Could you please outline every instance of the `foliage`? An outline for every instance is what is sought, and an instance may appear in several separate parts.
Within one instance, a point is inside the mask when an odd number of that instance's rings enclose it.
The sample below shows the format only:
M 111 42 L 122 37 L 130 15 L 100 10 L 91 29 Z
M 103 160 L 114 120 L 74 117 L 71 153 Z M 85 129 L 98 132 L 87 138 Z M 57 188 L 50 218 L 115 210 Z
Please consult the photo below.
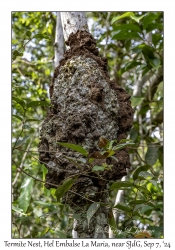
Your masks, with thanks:
M 61 143 L 66 146 L 78 152 L 87 157 L 87 162 L 81 157 L 77 163 L 74 159 L 68 159 L 78 165 L 86 164 L 90 165 L 94 158 L 113 157 L 115 151 L 127 146 L 130 151 L 132 165 L 127 177 L 124 181 L 114 182 L 109 183 L 110 197 L 110 203 L 109 224 L 116 238 L 150 237 L 155 238 L 163 237 L 163 123 L 163 12 L 92 12 L 87 14 L 88 19 L 92 21 L 91 32 L 97 40 L 97 46 L 100 50 L 101 55 L 108 57 L 108 66 L 110 77 L 114 79 L 132 95 L 131 102 L 135 111 L 133 126 L 129 135 L 130 140 L 121 141 L 118 145 L 115 141 L 108 142 L 104 137 L 99 142 L 102 151 L 88 155 L 85 149 L 77 145 Z M 12 213 L 12 238 L 60 238 L 71 237 L 71 231 L 74 215 L 68 206 L 60 204 L 60 198 L 73 184 L 75 179 L 71 178 L 58 187 L 47 190 L 43 184 L 47 170 L 38 159 L 37 147 L 39 142 L 39 130 L 46 113 L 47 109 L 50 104 L 48 90 L 53 74 L 53 50 L 56 16 L 54 12 L 12 12 L 12 19 L 12 143 L 12 196 L 13 200 Z M 87 218 L 89 223 L 91 218 L 99 207 L 99 203 L 94 203 L 88 210 Z M 94 167 L 90 170 L 98 174 L 111 166 L 103 165 Z M 122 189 L 125 197 L 118 204 L 114 204 L 115 197 Z M 113 216 L 112 209 L 118 216 Z

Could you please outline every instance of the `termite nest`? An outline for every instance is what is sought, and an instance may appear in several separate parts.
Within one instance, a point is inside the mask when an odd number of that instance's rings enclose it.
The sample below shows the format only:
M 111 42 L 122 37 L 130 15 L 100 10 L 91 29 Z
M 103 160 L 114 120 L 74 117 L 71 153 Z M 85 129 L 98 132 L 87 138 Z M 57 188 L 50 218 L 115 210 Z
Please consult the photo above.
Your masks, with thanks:
M 100 172 L 100 177 L 96 174 L 91 172 L 87 172 L 87 165 L 82 162 L 86 160 L 84 156 L 72 150 L 58 144 L 58 142 L 67 142 L 80 145 L 90 153 L 100 150 L 98 143 L 100 136 L 110 140 L 115 140 L 119 141 L 127 137 L 127 132 L 131 129 L 133 118 L 133 110 L 129 98 L 131 97 L 125 91 L 113 81 L 110 81 L 107 69 L 107 59 L 100 57 L 95 40 L 92 35 L 85 31 L 77 31 L 77 34 L 71 34 L 66 44 L 70 46 L 70 50 L 66 51 L 60 65 L 55 70 L 54 77 L 50 89 L 51 102 L 52 106 L 49 110 L 45 119 L 40 133 L 39 156 L 40 161 L 45 165 L 48 170 L 46 177 L 46 188 L 51 188 L 52 184 L 57 185 L 61 184 L 68 177 L 80 175 L 71 189 L 74 193 L 67 193 L 64 198 L 66 202 L 80 204 L 85 200 L 81 197 L 85 195 L 95 201 L 99 201 L 104 195 L 102 191 L 106 189 L 107 182 L 111 180 L 115 181 L 120 179 L 127 174 L 126 169 L 130 167 L 129 155 L 127 149 L 119 150 L 116 154 L 117 161 L 111 158 L 103 159 L 95 159 L 92 164 L 100 166 L 104 163 L 114 166 L 111 169 Z M 80 169 L 67 157 L 73 157 L 81 167 Z M 75 195 L 77 193 L 81 194 L 82 196 Z

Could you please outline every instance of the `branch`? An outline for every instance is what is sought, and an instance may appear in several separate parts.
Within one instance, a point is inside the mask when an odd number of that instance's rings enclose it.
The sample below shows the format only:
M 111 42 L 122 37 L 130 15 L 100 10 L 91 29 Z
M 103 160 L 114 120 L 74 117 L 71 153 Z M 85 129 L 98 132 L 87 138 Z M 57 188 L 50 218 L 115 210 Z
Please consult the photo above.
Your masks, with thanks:
M 32 137 L 31 139 L 24 154 L 20 165 L 19 168 L 20 169 L 22 169 L 23 165 L 24 162 L 30 147 L 33 139 Z M 14 186 L 18 179 L 20 172 L 18 171 L 14 180 L 12 184 L 12 188 Z
M 33 179 L 46 184 L 51 185 L 57 188 L 58 186 L 58 185 L 48 182 L 42 181 L 42 180 L 35 177 L 29 174 L 21 168 L 19 168 L 19 167 L 15 161 L 13 159 L 12 161 L 17 167 L 18 171 L 20 171 L 32 178 L 33 178 Z

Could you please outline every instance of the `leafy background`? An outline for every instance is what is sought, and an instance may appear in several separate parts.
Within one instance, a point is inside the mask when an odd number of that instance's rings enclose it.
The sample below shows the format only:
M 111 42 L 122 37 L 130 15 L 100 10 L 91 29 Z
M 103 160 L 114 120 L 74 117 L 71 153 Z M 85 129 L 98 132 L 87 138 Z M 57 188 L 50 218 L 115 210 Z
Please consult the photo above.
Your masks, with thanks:
M 132 166 L 123 182 L 110 183 L 110 204 L 111 208 L 115 206 L 116 218 L 116 223 L 113 216 L 109 217 L 109 223 L 116 238 L 150 237 L 155 238 L 163 238 L 163 12 L 89 12 L 87 16 L 91 32 L 97 40 L 97 45 L 101 55 L 108 57 L 108 67 L 111 79 L 115 79 L 118 84 L 126 89 L 131 95 L 131 103 L 135 111 L 133 126 L 128 136 L 136 145 L 130 147 L 130 154 Z M 68 206 L 64 206 L 56 200 L 55 189 L 47 190 L 41 181 L 44 181 L 47 170 L 38 159 L 39 130 L 50 104 L 48 91 L 54 69 L 53 61 L 54 49 L 53 50 L 56 20 L 56 12 L 12 12 L 12 238 L 60 238 L 71 237 L 71 229 L 74 218 L 79 219 L 72 212 Z M 118 204 L 114 205 L 115 197 L 122 189 L 122 198 Z M 145 231 L 141 236 L 141 230 Z

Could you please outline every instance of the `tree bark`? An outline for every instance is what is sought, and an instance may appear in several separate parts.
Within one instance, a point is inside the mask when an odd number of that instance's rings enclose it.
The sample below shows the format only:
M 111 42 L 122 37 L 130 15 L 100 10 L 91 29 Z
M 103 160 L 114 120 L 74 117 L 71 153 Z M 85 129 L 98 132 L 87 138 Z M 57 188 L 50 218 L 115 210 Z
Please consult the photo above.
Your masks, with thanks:
M 79 30 L 85 31 L 89 32 L 89 31 L 87 23 L 87 18 L 86 20 L 85 12 L 61 12 L 61 16 L 63 28 L 63 31 L 65 40 L 69 40 L 68 39 L 71 33 L 75 33 L 74 34 Z
M 88 160 L 82 155 L 67 148 L 60 146 L 57 142 L 67 142 L 80 145 L 88 152 L 89 156 L 95 152 L 99 152 L 100 148 L 98 142 L 101 137 L 111 140 L 115 139 L 119 141 L 127 137 L 127 131 L 132 127 L 133 112 L 129 100 L 130 96 L 120 87 L 110 79 L 107 70 L 107 59 L 100 57 L 95 40 L 88 31 L 87 24 L 84 13 L 78 12 L 63 12 L 61 15 L 66 45 L 71 48 L 65 54 L 59 65 L 55 70 L 50 93 L 52 105 L 43 124 L 41 132 L 41 141 L 39 146 L 40 156 L 40 160 L 45 163 L 48 171 L 45 181 L 58 185 L 65 180 L 74 176 L 78 176 L 72 188 L 64 196 L 62 202 L 70 205 L 75 214 L 79 214 L 81 219 L 74 220 L 73 237 L 82 238 L 108 238 L 108 206 L 103 206 L 108 203 L 108 182 L 111 180 L 120 180 L 126 173 L 126 168 L 130 168 L 129 156 L 126 148 L 116 152 L 117 162 L 114 158 L 96 159 L 91 163 L 82 163 Z M 96 212 L 92 211 L 93 215 L 88 226 L 87 213 L 89 208 L 93 203 L 100 204 Z M 100 166 L 104 164 L 112 165 L 111 169 L 96 173 L 91 170 L 95 166 Z M 70 161 L 68 158 L 73 157 L 74 162 Z M 47 189 L 53 186 L 46 184 Z
M 59 64 L 60 60 L 63 59 L 64 49 L 64 39 L 62 25 L 61 20 L 61 16 L 60 12 L 57 12 L 56 28 L 55 35 L 55 42 L 54 44 L 55 56 L 54 60 L 55 68 L 60 65 Z

